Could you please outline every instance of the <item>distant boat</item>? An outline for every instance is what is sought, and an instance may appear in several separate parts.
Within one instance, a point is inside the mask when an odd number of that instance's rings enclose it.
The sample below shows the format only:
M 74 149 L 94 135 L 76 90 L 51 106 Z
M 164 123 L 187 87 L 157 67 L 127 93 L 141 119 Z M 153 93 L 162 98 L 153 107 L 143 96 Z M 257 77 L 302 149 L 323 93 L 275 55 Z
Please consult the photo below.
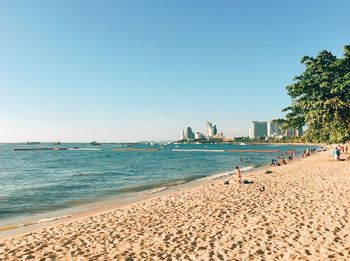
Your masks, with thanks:
M 95 141 L 94 141 L 89 144 L 93 145 L 97 146 L 95 145 L 100 145 L 102 144 Z
M 243 142 L 239 143 L 239 145 L 243 146 L 247 144 L 244 143 Z
M 52 144 L 56 145 L 60 145 L 62 143 L 58 142 L 55 142 Z
M 78 151 L 98 151 L 102 149 L 98 148 L 84 148 L 75 147 L 71 148 L 67 148 L 67 150 Z
M 29 145 L 33 145 L 40 144 L 40 142 L 33 142 L 27 141 L 28 146 Z

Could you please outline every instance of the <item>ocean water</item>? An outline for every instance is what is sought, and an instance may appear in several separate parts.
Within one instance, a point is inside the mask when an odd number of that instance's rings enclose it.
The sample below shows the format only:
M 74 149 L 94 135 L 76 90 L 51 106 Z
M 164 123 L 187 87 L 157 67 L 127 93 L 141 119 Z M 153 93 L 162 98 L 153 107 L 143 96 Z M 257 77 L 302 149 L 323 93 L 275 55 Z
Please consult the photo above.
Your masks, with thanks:
M 88 203 L 101 201 L 122 195 L 184 183 L 197 179 L 213 177 L 219 173 L 232 171 L 236 165 L 244 169 L 251 169 L 270 163 L 272 159 L 282 155 L 289 149 L 295 149 L 298 157 L 304 149 L 312 148 L 309 146 L 273 145 L 255 145 L 209 144 L 172 144 L 164 146 L 147 144 L 137 144 L 130 147 L 122 144 L 103 144 L 99 146 L 93 146 L 89 144 L 79 144 L 75 143 L 58 145 L 46 144 L 31 145 L 25 144 L 0 144 L 0 226 L 6 225 L 23 220 L 30 220 L 31 215 L 36 217 L 41 214 L 44 218 L 46 213 L 69 208 Z M 72 148 L 77 147 L 86 150 L 52 150 L 14 151 L 18 149 L 53 148 Z M 266 153 L 256 152 L 243 153 L 239 152 L 227 152 L 227 150 L 278 150 L 279 152 Z M 136 148 L 159 149 L 155 151 L 114 151 L 113 148 Z

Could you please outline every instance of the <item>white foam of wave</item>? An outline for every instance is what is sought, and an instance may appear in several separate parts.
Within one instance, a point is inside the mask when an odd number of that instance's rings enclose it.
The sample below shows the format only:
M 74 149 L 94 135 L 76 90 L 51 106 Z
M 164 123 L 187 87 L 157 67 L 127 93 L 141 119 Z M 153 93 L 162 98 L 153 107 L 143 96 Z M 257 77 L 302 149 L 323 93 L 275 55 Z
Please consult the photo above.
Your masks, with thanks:
M 181 152 L 225 152 L 225 150 L 217 150 L 201 149 L 173 149 L 170 151 Z
M 163 187 L 156 189 L 145 193 L 146 195 L 150 195 L 153 194 L 158 193 L 167 189 L 169 188 L 167 187 Z
M 240 169 L 242 172 L 248 171 L 253 169 L 256 167 L 252 166 L 246 166 L 248 167 L 244 167 Z
M 228 176 L 232 174 L 232 172 L 223 172 L 225 173 L 220 173 L 216 174 L 203 178 L 205 180 L 213 180 L 218 179 L 223 177 Z
M 68 218 L 73 216 L 71 215 L 67 215 L 63 216 L 58 216 L 49 218 L 45 218 L 35 221 L 34 221 L 29 224 L 38 224 L 43 223 L 50 222 L 58 220 Z
M 2 227 L 0 227 L 0 231 L 14 229 L 22 227 L 24 227 L 37 224 L 43 223 L 50 222 L 62 219 L 68 218 L 74 216 L 72 215 L 67 215 L 63 216 L 58 216 L 49 218 L 45 218 L 38 220 L 27 223 L 23 223 L 15 225 L 6 226 Z
M 203 178 L 205 180 L 213 180 L 221 178 L 227 176 L 234 174 L 234 172 L 222 172 L 224 173 L 219 173 Z M 254 166 L 246 166 L 248 167 L 244 167 L 240 169 L 242 171 L 240 172 L 245 172 L 251 170 L 255 168 Z
M 62 219 L 68 218 L 74 216 L 72 215 L 67 215 L 63 216 L 59 216 L 48 218 L 44 218 L 34 221 L 27 223 L 17 225 L 17 227 L 21 227 L 30 225 L 43 223 L 50 222 Z

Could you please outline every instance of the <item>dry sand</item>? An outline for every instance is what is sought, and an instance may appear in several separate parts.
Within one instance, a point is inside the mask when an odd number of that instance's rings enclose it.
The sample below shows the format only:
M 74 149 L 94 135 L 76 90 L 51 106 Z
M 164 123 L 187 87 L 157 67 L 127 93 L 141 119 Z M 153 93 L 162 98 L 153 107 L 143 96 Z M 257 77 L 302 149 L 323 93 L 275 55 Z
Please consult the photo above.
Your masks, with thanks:
M 0 259 L 5 260 L 29 259 L 40 260 L 196 260 L 350 260 L 349 214 L 350 194 L 350 161 L 335 161 L 328 157 L 328 152 L 284 166 L 271 168 L 273 174 L 265 174 L 261 169 L 249 177 L 255 183 L 246 185 L 236 183 L 224 186 L 222 181 L 127 206 L 114 210 L 48 227 L 23 235 L 0 240 Z M 265 191 L 258 190 L 265 185 Z

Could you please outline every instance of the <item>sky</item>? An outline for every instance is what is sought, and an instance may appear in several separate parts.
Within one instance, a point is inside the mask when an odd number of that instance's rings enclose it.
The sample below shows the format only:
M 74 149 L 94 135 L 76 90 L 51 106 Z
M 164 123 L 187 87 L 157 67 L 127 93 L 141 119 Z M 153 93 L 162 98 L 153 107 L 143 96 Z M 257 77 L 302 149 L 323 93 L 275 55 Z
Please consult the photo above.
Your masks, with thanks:
M 305 55 L 314 56 L 324 48 L 338 56 L 342 56 L 342 47 L 350 42 L 350 1 L 300 0 L 245 1 L 241 0 L 219 1 L 164 1 L 160 0 L 140 1 L 94 1 L 90 0 L 64 1 L 31 1 L 1 0 L 0 8 L 0 142 L 43 141 L 92 141 L 109 142 L 180 139 L 181 130 L 190 125 L 194 131 L 204 132 L 206 120 L 214 123 L 225 136 L 248 136 L 248 130 L 252 120 L 268 120 L 283 117 L 281 110 L 291 102 L 285 88 L 304 69 L 299 60 Z

